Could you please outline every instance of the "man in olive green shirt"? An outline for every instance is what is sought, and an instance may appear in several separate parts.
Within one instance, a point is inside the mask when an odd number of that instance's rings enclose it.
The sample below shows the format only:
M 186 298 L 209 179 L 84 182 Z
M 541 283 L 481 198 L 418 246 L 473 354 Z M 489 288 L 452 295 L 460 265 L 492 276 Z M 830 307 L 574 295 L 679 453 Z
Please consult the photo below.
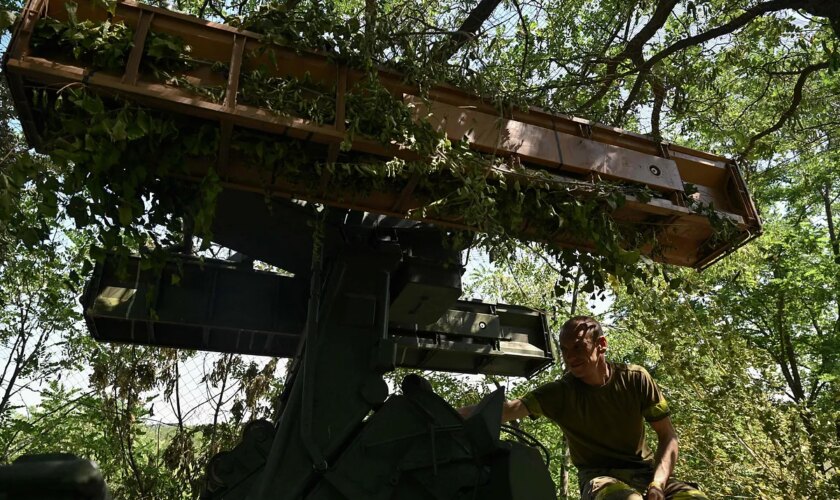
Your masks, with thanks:
M 545 416 L 561 427 L 567 439 L 572 462 L 578 469 L 582 499 L 604 500 L 608 499 L 659 500 L 670 499 L 707 498 L 703 493 L 688 484 L 674 480 L 671 476 L 678 454 L 677 436 L 670 419 L 668 405 L 661 392 L 646 370 L 640 366 L 611 363 L 605 360 L 607 342 L 599 323 L 591 317 L 577 316 L 566 322 L 561 329 L 560 340 L 561 352 L 568 372 L 560 379 L 537 388 L 520 399 L 505 402 L 502 418 L 503 422 L 530 416 Z M 647 446 L 644 437 L 644 421 L 654 429 L 659 439 L 655 455 Z M 467 416 L 472 409 L 463 408 L 461 413 Z

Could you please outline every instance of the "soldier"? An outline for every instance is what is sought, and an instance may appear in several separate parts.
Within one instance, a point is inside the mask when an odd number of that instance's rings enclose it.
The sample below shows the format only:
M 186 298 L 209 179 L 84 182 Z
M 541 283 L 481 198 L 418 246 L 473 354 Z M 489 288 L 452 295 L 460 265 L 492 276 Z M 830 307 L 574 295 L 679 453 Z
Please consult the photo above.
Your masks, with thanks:
M 568 372 L 560 379 L 537 388 L 520 399 L 504 402 L 502 422 L 530 416 L 534 418 L 545 416 L 561 427 L 567 439 L 571 458 L 578 470 L 581 499 L 618 499 L 647 500 L 707 498 L 703 493 L 686 483 L 674 480 L 671 476 L 678 454 L 678 439 L 671 421 L 668 405 L 659 388 L 645 369 L 639 366 L 607 362 L 605 358 L 607 342 L 600 324 L 588 315 L 570 318 L 562 327 L 560 337 L 561 352 Z M 658 445 L 655 455 L 647 446 L 644 437 L 644 421 L 648 422 L 657 435 Z M 464 416 L 470 415 L 472 406 L 458 410 Z

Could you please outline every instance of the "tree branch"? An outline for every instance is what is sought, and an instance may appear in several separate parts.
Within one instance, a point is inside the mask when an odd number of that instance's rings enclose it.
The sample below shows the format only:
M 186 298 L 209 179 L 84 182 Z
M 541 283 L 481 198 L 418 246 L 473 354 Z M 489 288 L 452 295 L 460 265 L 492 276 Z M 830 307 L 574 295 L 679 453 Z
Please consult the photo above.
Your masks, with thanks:
M 626 13 L 623 19 L 619 20 L 616 24 L 614 29 L 603 45 L 603 49 L 598 53 L 596 53 L 590 58 L 585 59 L 580 69 L 580 75 L 583 76 L 588 74 L 590 70 L 589 68 L 590 64 L 605 60 L 606 54 L 612 45 L 623 25 L 625 28 L 625 39 L 626 37 L 626 33 L 629 28 L 633 10 L 636 5 L 636 1 L 628 6 Z
M 26 314 L 18 329 L 15 349 L 10 351 L 10 361 L 13 356 L 14 362 L 12 372 L 7 381 L 7 385 L 0 401 L 0 416 L 6 410 L 10 400 L 14 393 L 14 386 L 18 378 L 25 367 L 27 360 L 25 356 L 28 339 L 26 323 L 29 314 Z
M 77 404 L 85 398 L 93 394 L 93 389 L 86 392 L 82 393 L 77 397 L 65 402 L 56 408 L 52 409 L 52 413 L 45 413 L 30 422 L 34 428 L 42 421 L 48 417 L 53 417 L 57 412 L 62 411 L 62 413 L 55 418 L 62 420 L 71 412 L 75 409 Z M 41 428 L 36 434 L 32 433 L 27 433 L 23 439 L 29 439 L 29 442 L 24 442 L 22 446 L 16 446 L 12 449 L 12 445 L 20 434 L 23 428 L 19 428 L 6 440 L 6 447 L 0 455 L 0 459 L 6 461 L 12 456 L 16 455 L 22 450 L 26 449 L 34 438 L 45 434 L 46 428 Z
M 200 18 L 204 18 L 205 12 L 210 2 L 210 0 L 204 0 L 198 11 L 198 12 L 197 16 Z
M 831 186 L 827 180 L 820 188 L 820 194 L 824 203 L 824 206 L 829 235 L 829 240 L 832 252 L 836 263 L 840 264 L 840 240 L 838 237 L 835 227 L 833 218 L 832 201 L 830 194 Z
M 520 89 L 525 79 L 525 75 L 529 51 L 530 33 L 527 22 L 523 14 L 520 4 L 518 0 L 511 0 L 517 12 L 523 32 L 524 40 L 524 46 L 520 71 L 519 82 Z
M 803 2 L 794 0 L 772 0 L 766 3 L 758 4 L 746 10 L 739 16 L 725 24 L 694 36 L 688 37 L 672 44 L 653 56 L 641 67 L 637 67 L 635 71 L 641 71 L 651 67 L 662 60 L 679 51 L 692 46 L 701 44 L 712 39 L 731 33 L 741 28 L 757 17 L 772 12 L 789 9 L 796 9 L 801 7 Z
M 651 74 L 651 83 L 654 97 L 651 114 L 651 134 L 655 139 L 660 140 L 662 139 L 660 121 L 662 108 L 667 94 L 667 90 L 661 79 L 658 78 Z
M 627 44 L 622 52 L 619 56 L 622 59 L 630 58 L 632 59 L 641 55 L 644 44 L 648 42 L 664 25 L 678 2 L 677 0 L 667 0 L 658 2 L 656 9 L 647 23 Z
M 774 125 L 751 137 L 747 146 L 744 151 L 740 156 L 744 160 L 752 151 L 760 139 L 780 129 L 794 114 L 802 100 L 803 96 L 803 89 L 809 76 L 815 72 L 829 67 L 829 62 L 822 62 L 822 63 L 806 66 L 800 73 L 795 85 L 791 102 L 787 109 L 783 112 L 779 119 Z
M 626 48 L 608 64 L 604 80 L 596 93 L 575 111 L 581 112 L 589 108 L 606 94 L 618 78 L 650 70 L 654 65 L 677 52 L 687 48 L 733 32 L 741 28 L 757 17 L 772 12 L 781 10 L 802 8 L 808 0 L 770 0 L 747 9 L 739 16 L 725 24 L 696 35 L 687 37 L 672 44 L 645 61 L 641 66 L 637 65 L 631 70 L 621 74 L 616 71 L 619 64 L 633 55 L 634 51 L 640 53 L 643 46 L 656 31 L 661 28 L 673 8 L 672 1 L 664 2 L 659 6 L 649 22 L 628 44 Z M 659 26 L 654 25 L 654 20 L 661 22 Z M 666 16 L 664 11 L 669 6 Z
M 588 109 L 605 95 L 618 77 L 617 71 L 619 64 L 625 60 L 642 57 L 642 50 L 644 46 L 664 25 L 677 3 L 677 0 L 667 0 L 659 3 L 656 9 L 646 25 L 626 44 L 624 50 L 608 62 L 605 74 L 605 79 L 599 90 L 577 109 L 579 111 Z
M 617 127 L 621 127 L 625 117 L 629 113 L 633 106 L 633 104 L 641 91 L 647 78 L 647 73 L 640 73 L 637 77 L 631 90 L 621 109 L 617 112 L 612 124 Z
M 477 6 L 473 9 L 456 32 L 444 40 L 438 43 L 432 50 L 436 60 L 441 61 L 445 61 L 452 57 L 461 47 L 474 37 L 475 33 L 480 29 L 482 25 L 490 16 L 499 4 L 501 0 L 481 0 Z

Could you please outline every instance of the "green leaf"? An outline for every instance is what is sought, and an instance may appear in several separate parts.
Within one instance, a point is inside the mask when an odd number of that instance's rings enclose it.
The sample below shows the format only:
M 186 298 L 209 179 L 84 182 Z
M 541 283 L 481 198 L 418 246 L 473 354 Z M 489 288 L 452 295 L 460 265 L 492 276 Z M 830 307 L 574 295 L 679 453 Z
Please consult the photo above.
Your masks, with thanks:
M 84 276 L 86 276 L 90 274 L 93 269 L 93 263 L 88 259 L 84 259 L 80 273 Z
M 122 117 L 118 117 L 109 131 L 112 140 L 117 141 L 123 141 L 128 137 L 126 131 L 126 123 Z
M 637 249 L 630 251 L 619 251 L 619 259 L 622 264 L 628 265 L 632 265 L 638 262 L 640 258 L 640 251 Z
M 41 239 L 39 232 L 33 228 L 26 228 L 21 234 L 21 239 L 25 245 L 30 246 L 35 246 Z
M 124 203 L 119 206 L 118 212 L 120 224 L 125 227 L 130 225 L 133 219 L 133 211 L 131 206 L 127 203 Z
M 0 10 L 0 30 L 6 30 L 13 26 L 15 22 L 17 15 L 16 13 L 11 11 L 5 10 Z
M 77 19 L 77 10 L 78 6 L 76 2 L 70 1 L 65 2 L 65 8 L 68 14 L 69 21 L 72 26 L 78 24 Z
M 98 115 L 104 113 L 105 108 L 102 100 L 98 97 L 86 94 L 76 103 L 84 110 L 91 115 Z

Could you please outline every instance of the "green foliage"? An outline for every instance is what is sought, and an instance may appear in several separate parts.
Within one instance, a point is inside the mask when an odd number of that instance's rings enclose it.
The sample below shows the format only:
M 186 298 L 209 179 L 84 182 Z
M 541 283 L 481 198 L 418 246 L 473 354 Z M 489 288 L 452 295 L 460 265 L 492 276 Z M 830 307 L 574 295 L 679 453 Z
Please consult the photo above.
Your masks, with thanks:
M 144 65 L 152 72 L 157 74 L 164 73 L 174 73 L 183 71 L 193 68 L 193 63 L 189 58 L 190 48 L 180 37 L 173 35 L 151 31 L 144 46 L 144 56 L 142 60 Z
M 78 22 L 76 18 L 77 3 L 67 1 L 66 6 L 69 18 L 66 23 L 50 18 L 45 18 L 40 21 L 32 37 L 32 47 L 39 53 L 48 53 L 58 51 L 72 54 L 73 59 L 96 69 L 115 71 L 123 69 L 133 42 L 133 32 L 122 23 L 112 23 L 108 21 L 99 24 L 89 20 Z
M 422 124 L 418 125 L 414 123 L 412 112 L 409 106 L 395 99 L 381 84 L 376 74 L 370 73 L 368 77 L 349 90 L 347 98 L 348 134 L 348 140 L 352 141 L 353 137 L 357 134 L 372 138 L 383 144 L 398 144 L 410 147 L 418 142 L 428 147 L 428 139 L 438 139 L 429 125 Z M 425 136 L 415 137 L 413 132 L 425 132 Z
M 259 68 L 241 75 L 237 102 L 267 109 L 280 115 L 301 117 L 319 124 L 335 123 L 335 89 L 325 88 L 312 81 L 308 74 L 302 81 L 292 77 L 285 78 L 274 76 L 264 68 Z
M 782 345 L 784 336 L 754 337 L 755 324 L 766 324 L 762 316 L 774 313 L 773 298 L 761 293 L 735 292 L 727 287 L 747 278 L 746 259 L 741 259 L 737 270 L 727 265 L 717 272 L 702 276 L 685 274 L 685 285 L 679 289 L 657 286 L 644 287 L 639 294 L 619 296 L 617 312 L 622 331 L 650 342 L 658 352 L 644 357 L 648 366 L 661 383 L 675 411 L 674 420 L 680 433 L 682 473 L 700 482 L 712 496 L 741 495 L 764 497 L 831 498 L 837 494 L 836 487 L 819 470 L 821 462 L 826 459 L 822 446 L 831 449 L 837 438 L 829 421 L 818 431 L 814 426 L 809 430 L 806 399 L 796 400 L 782 375 L 780 360 L 774 353 Z M 764 304 L 750 314 L 732 316 L 731 301 Z M 798 347 L 795 354 L 802 366 L 800 376 L 809 377 L 817 374 L 804 367 L 813 354 L 806 348 Z M 816 400 L 827 396 L 814 395 Z M 733 477 L 744 478 L 733 482 Z
M 0 123 L 0 188 L 0 266 L 10 254 L 18 248 L 19 241 L 33 247 L 49 239 L 50 229 L 59 209 L 57 193 L 48 191 L 40 192 L 34 189 L 31 183 L 33 179 L 39 179 L 56 171 L 46 158 L 29 152 L 22 139 L 8 119 L 9 93 L 8 88 L 3 82 L 0 86 L 0 111 L 3 119 Z M 29 211 L 34 206 L 35 212 Z
M 66 370 L 80 366 L 70 355 L 80 334 L 78 312 L 74 309 L 76 293 L 81 289 L 79 271 L 83 254 L 69 241 L 60 244 L 59 240 L 68 237 L 58 232 L 55 227 L 50 227 L 50 238 L 36 245 L 20 240 L 10 245 L 0 268 L 0 332 L 0 362 L 4 368 L 0 373 L 0 424 L 6 423 L 19 405 L 21 396 L 29 391 L 41 379 L 55 376 Z M 38 217 L 38 208 L 32 195 L 24 195 L 20 212 L 31 220 Z
M 97 462 L 108 482 L 110 491 L 115 497 L 128 499 L 163 498 L 197 498 L 203 485 L 206 464 L 215 453 L 232 447 L 238 442 L 242 425 L 253 419 L 269 417 L 273 411 L 272 402 L 283 386 L 277 378 L 277 360 L 261 364 L 230 355 L 220 356 L 206 374 L 207 390 L 212 390 L 215 398 L 211 405 L 215 412 L 206 423 L 187 425 L 185 420 L 192 409 L 185 402 L 184 376 L 179 372 L 196 354 L 163 349 L 99 346 L 89 341 L 80 345 L 75 359 L 91 364 L 92 370 L 89 389 L 70 388 L 53 379 L 40 394 L 40 404 L 24 413 L 7 413 L 0 431 L 0 442 L 4 451 L 3 460 L 8 461 L 23 453 L 70 452 Z M 164 403 L 172 405 L 177 421 L 164 425 L 156 423 L 150 402 L 158 390 L 163 392 Z
M 18 13 L 3 9 L 5 10 L 0 10 L 0 31 L 4 31 L 8 29 L 13 26 L 16 20 L 17 14 Z
M 173 175 L 188 175 L 186 159 L 214 157 L 218 150 L 218 127 L 192 120 L 181 122 L 127 103 L 110 102 L 80 89 L 70 88 L 56 96 L 36 93 L 33 101 L 39 104 L 50 124 L 49 128 L 63 133 L 49 138 L 53 159 L 80 168 L 70 168 L 65 176 L 44 179 L 44 186 L 68 195 L 68 213 L 80 228 L 101 223 L 106 229 L 98 234 L 102 248 L 121 248 L 125 236 L 141 240 L 148 238 L 156 239 L 153 228 L 159 226 L 173 228 L 179 227 L 178 217 L 188 213 L 196 219 L 200 235 L 207 235 L 218 187 L 212 170 L 205 175 L 208 180 L 196 188 L 173 179 Z M 159 160 L 150 165 L 145 159 L 159 156 Z M 147 212 L 146 203 L 152 203 L 153 210 Z
M 95 70 L 120 72 L 124 70 L 128 56 L 133 46 L 134 32 L 123 23 L 107 21 L 99 24 L 89 20 L 78 22 L 76 18 L 77 3 L 67 2 L 68 21 L 63 21 L 46 17 L 39 21 L 34 31 L 31 44 L 36 54 L 72 54 L 73 60 Z M 202 65 L 211 66 L 211 71 L 222 75 L 226 81 L 227 67 L 224 63 L 201 61 L 190 57 L 191 47 L 179 36 L 152 30 L 147 35 L 141 60 L 141 71 L 165 83 L 186 89 L 220 103 L 225 93 L 224 85 L 197 85 L 183 74 Z
M 226 23 L 246 30 L 265 34 L 271 42 L 280 45 L 331 53 L 347 47 L 347 41 L 358 33 L 359 25 L 358 20 L 346 24 L 336 9 L 335 2 L 298 1 L 293 3 L 266 2 L 244 16 L 231 16 L 226 19 Z

